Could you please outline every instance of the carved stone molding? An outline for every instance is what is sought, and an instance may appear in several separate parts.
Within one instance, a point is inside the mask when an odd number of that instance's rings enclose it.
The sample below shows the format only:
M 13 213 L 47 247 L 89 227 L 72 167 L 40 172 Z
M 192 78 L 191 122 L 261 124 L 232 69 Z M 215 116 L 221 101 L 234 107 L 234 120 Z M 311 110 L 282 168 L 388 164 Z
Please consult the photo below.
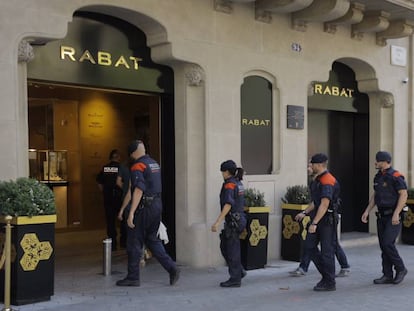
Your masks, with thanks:
M 350 25 L 354 24 L 359 23 L 363 20 L 363 12 L 365 8 L 364 4 L 360 4 L 355 2 L 356 3 L 351 3 L 350 7 L 347 13 L 343 16 L 335 20 L 330 21 L 325 23 L 324 26 L 324 31 L 330 33 L 335 33 L 337 28 L 336 26 L 339 25 Z
M 388 28 L 390 23 L 389 21 L 390 13 L 383 11 L 371 11 L 366 13 L 365 14 L 363 20 L 359 23 L 352 25 L 352 38 L 358 37 L 362 33 L 381 32 Z
M 380 104 L 382 108 L 389 108 L 393 106 L 394 104 L 394 98 L 392 94 L 387 92 L 378 92 L 378 99 Z
M 29 62 L 34 59 L 34 53 L 33 48 L 26 40 L 22 40 L 19 44 L 18 49 L 18 62 Z
M 283 13 L 281 14 L 289 13 L 301 10 L 309 6 L 313 1 L 314 0 L 257 0 L 255 4 L 258 9 L 274 13 Z
M 376 38 L 376 43 L 381 46 L 385 46 L 387 44 L 386 40 L 389 39 L 407 37 L 413 34 L 414 28 L 414 23 L 406 20 L 398 20 L 396 21 L 392 21 L 389 26 L 385 31 L 377 33 Z
M 307 28 L 307 22 L 302 20 L 294 19 L 292 16 L 292 28 L 297 31 L 306 32 Z
M 259 9 L 256 6 L 255 11 L 255 18 L 258 22 L 259 21 L 266 23 L 271 23 L 272 19 L 272 14 L 271 12 Z
M 230 14 L 234 11 L 233 10 L 232 4 L 230 0 L 214 0 L 214 8 L 216 11 L 228 14 Z
M 204 72 L 201 67 L 200 67 L 196 65 L 188 65 L 185 70 L 185 74 L 186 80 L 189 86 L 200 86 L 205 79 L 204 76 Z
M 292 25 L 294 29 L 302 23 L 305 22 L 325 22 L 338 19 L 347 14 L 349 10 L 350 6 L 350 2 L 347 0 L 314 0 L 310 6 L 305 8 L 302 10 L 292 13 Z

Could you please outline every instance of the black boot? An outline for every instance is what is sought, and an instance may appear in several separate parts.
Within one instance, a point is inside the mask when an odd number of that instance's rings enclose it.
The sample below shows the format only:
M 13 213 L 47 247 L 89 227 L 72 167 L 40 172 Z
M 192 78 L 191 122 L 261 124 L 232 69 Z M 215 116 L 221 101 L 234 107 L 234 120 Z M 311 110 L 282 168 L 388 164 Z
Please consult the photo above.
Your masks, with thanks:
M 241 282 L 240 281 L 236 281 L 231 279 L 228 280 L 224 282 L 221 282 L 220 285 L 222 287 L 239 287 L 241 286 Z

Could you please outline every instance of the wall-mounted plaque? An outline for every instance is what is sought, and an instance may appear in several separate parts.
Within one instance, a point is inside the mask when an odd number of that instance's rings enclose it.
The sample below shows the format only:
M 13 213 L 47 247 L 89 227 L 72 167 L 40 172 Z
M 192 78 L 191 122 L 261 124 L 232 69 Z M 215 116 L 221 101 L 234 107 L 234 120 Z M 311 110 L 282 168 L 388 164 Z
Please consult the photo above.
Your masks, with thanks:
M 303 129 L 304 127 L 304 107 L 302 106 L 288 105 L 287 108 L 287 128 L 294 129 Z

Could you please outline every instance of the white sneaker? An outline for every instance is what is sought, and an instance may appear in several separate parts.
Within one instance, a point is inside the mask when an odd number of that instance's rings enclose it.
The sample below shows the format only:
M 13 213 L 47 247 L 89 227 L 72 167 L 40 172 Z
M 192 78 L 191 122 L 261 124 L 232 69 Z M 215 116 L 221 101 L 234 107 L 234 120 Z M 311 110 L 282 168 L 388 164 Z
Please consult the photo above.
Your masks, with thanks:
M 337 275 L 336 273 L 336 277 L 345 277 L 349 276 L 350 272 L 350 269 L 346 268 L 347 269 L 341 269 Z
M 289 272 L 290 275 L 293 276 L 298 277 L 307 275 L 306 274 L 306 272 L 300 267 L 298 267 L 298 268 L 294 270 Z

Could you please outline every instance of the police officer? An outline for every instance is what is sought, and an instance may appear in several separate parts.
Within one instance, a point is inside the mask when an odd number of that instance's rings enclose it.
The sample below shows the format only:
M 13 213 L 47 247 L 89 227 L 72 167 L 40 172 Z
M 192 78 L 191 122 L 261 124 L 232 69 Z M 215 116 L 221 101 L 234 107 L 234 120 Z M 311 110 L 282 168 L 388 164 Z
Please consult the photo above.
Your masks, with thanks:
M 117 214 L 121 206 L 122 202 L 122 189 L 118 187 L 117 182 L 117 178 L 119 173 L 120 163 L 120 155 L 117 149 L 113 149 L 109 154 L 109 158 L 110 162 L 103 166 L 101 170 L 98 174 L 96 178 L 97 183 L 99 188 L 103 194 L 103 201 L 104 205 L 106 222 L 107 232 L 107 236 L 112 239 L 112 250 L 116 250 L 117 246 L 117 235 L 116 224 Z
M 220 167 L 224 181 L 220 194 L 220 202 L 221 212 L 216 221 L 211 228 L 211 232 L 217 232 L 219 226 L 225 219 L 224 228 L 220 235 L 220 246 L 221 252 L 228 266 L 230 277 L 227 281 L 219 283 L 221 287 L 241 287 L 241 280 L 246 274 L 241 264 L 240 247 L 240 241 L 239 236 L 246 226 L 246 219 L 244 211 L 244 188 L 241 181 L 244 172 L 242 168 L 236 166 L 235 161 L 229 160 L 222 163 Z
M 151 251 L 163 267 L 169 274 L 169 279 L 170 285 L 174 285 L 178 281 L 180 272 L 175 263 L 166 252 L 161 240 L 158 238 L 157 234 L 161 220 L 162 207 L 161 194 L 161 170 L 159 165 L 156 161 L 146 154 L 144 143 L 139 140 L 134 140 L 128 147 L 128 151 L 131 157 L 134 161 L 131 167 L 131 200 L 127 220 L 128 229 L 127 238 L 128 272 L 126 278 L 117 281 L 116 285 L 121 286 L 140 286 L 140 261 L 144 243 Z
M 335 275 L 335 263 L 336 235 L 337 221 L 334 208 L 333 203 L 337 201 L 339 197 L 340 189 L 339 184 L 335 178 L 327 169 L 328 158 L 324 153 L 319 153 L 312 156 L 311 161 L 312 169 L 316 177 L 311 185 L 311 196 L 313 205 L 315 209 L 315 213 L 311 224 L 308 229 L 308 233 L 305 245 L 306 249 L 319 272 L 321 273 L 322 277 L 321 281 L 317 283 L 313 289 L 316 291 L 332 291 L 336 290 Z M 318 246 L 319 242 L 321 246 L 320 252 Z
M 339 242 L 336 235 L 335 256 L 341 268 L 340 272 L 335 277 L 345 277 L 349 275 L 350 271 L 350 266 L 347 259 L 346 255 Z M 305 246 L 307 240 L 304 240 L 302 246 L 301 260 L 298 268 L 294 270 L 289 272 L 290 275 L 296 277 L 305 276 L 308 270 L 311 260 L 310 256 L 307 252 L 307 248 Z M 310 202 L 309 206 L 304 210 L 296 215 L 295 218 L 296 221 L 301 222 L 308 215 L 312 220 L 315 214 L 314 206 L 313 202 Z M 310 189 L 314 180 L 315 176 L 312 168 L 312 165 L 309 161 L 307 170 L 309 179 L 308 180 L 308 185 Z M 339 215 L 338 220 L 339 222 Z
M 376 204 L 378 210 L 376 214 L 377 216 L 377 233 L 382 254 L 382 268 L 383 276 L 374 280 L 374 284 L 398 284 L 402 282 L 407 272 L 407 270 L 395 246 L 395 241 L 401 230 L 401 219 L 400 214 L 406 202 L 408 196 L 407 191 L 407 186 L 403 175 L 391 167 L 391 154 L 385 151 L 379 151 L 376 155 L 376 159 L 375 166 L 378 171 L 374 178 L 374 192 L 370 199 L 367 207 L 361 217 L 362 222 L 367 223 L 369 214 Z M 393 269 L 396 273 L 394 277 Z

